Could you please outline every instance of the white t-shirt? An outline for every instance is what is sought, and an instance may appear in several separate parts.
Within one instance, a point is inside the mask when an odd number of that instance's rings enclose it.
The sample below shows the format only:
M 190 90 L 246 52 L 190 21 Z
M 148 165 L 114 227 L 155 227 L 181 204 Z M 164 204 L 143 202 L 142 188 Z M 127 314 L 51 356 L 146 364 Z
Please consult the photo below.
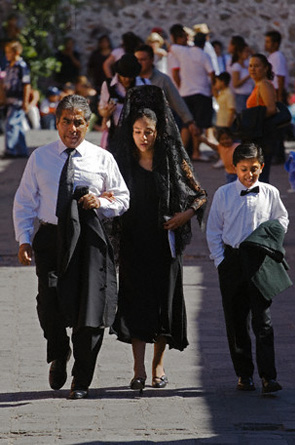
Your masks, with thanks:
M 181 80 L 181 85 L 179 91 L 182 97 L 190 96 L 196 94 L 201 94 L 211 97 L 211 84 L 209 76 L 214 71 L 210 57 L 201 49 L 195 46 L 191 47 L 172 44 L 170 50 L 179 63 Z
M 254 87 L 254 83 L 252 79 L 250 77 L 244 84 L 236 88 L 232 87 L 233 90 L 235 94 L 239 94 L 250 95 Z M 242 79 L 249 75 L 248 66 L 244 67 L 239 63 L 237 62 L 231 66 L 231 76 L 233 76 L 233 72 L 239 72 L 239 78 Z
M 268 56 L 268 60 L 272 65 L 273 73 L 274 71 L 275 76 L 272 82 L 276 90 L 277 88 L 278 90 L 278 80 L 277 76 L 283 76 L 285 77 L 284 82 L 285 88 L 287 91 L 289 82 L 289 76 L 286 58 L 285 57 L 281 51 L 276 51 L 274 52 Z

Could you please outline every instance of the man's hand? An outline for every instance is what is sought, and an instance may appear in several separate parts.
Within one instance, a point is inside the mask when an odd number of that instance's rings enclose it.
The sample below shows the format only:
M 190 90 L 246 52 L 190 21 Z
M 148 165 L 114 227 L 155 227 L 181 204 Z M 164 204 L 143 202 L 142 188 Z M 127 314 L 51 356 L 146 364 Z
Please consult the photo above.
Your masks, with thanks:
M 81 197 L 78 203 L 83 205 L 83 209 L 87 210 L 92 209 L 99 208 L 101 204 L 100 203 L 99 198 L 104 198 L 111 202 L 115 201 L 114 193 L 112 192 L 106 192 L 108 191 L 101 193 L 100 197 L 97 197 L 94 194 L 90 193 Z
M 80 204 L 82 204 L 83 209 L 87 210 L 92 209 L 96 209 L 100 207 L 100 202 L 98 197 L 91 193 L 89 193 L 80 198 L 81 199 L 77 202 Z
M 32 261 L 32 248 L 30 244 L 26 243 L 19 245 L 18 258 L 20 263 L 24 265 L 30 265 Z

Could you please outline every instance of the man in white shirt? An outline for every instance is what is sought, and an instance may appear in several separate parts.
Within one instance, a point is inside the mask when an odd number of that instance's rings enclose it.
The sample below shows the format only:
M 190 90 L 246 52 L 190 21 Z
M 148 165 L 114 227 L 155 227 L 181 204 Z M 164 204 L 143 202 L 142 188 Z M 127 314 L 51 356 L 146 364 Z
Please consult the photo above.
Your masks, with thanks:
M 265 50 L 269 53 L 268 60 L 271 64 L 274 75 L 274 78 L 272 82 L 276 90 L 277 100 L 286 104 L 287 106 L 287 93 L 289 80 L 289 76 L 287 62 L 285 57 L 283 53 L 279 50 L 281 42 L 281 34 L 277 31 L 270 31 L 265 34 Z M 284 129 L 281 129 L 278 134 L 277 139 L 277 144 L 273 159 L 273 163 L 279 164 L 283 164 L 285 161 L 284 132 Z
M 276 90 L 277 94 L 277 100 L 286 103 L 286 94 L 287 94 L 289 78 L 287 62 L 285 57 L 283 53 L 279 50 L 281 42 L 281 34 L 277 31 L 270 31 L 265 34 L 265 51 L 269 52 L 268 61 L 272 64 L 272 68 L 274 75 L 273 84 Z
M 180 95 L 183 97 L 194 118 L 196 124 L 198 128 L 203 129 L 209 128 L 212 124 L 212 113 L 213 115 L 211 84 L 214 84 L 215 75 L 210 58 L 203 50 L 206 40 L 206 36 L 200 33 L 195 36 L 195 47 L 176 45 L 171 45 L 170 51 L 174 57 L 178 60 L 180 66 L 178 83 Z M 199 151 L 198 145 L 195 145 L 192 157 L 193 160 L 202 160 Z
M 96 268 L 96 261 L 91 264 L 83 257 L 79 257 L 81 247 L 87 247 L 88 241 L 79 237 L 86 233 L 81 221 L 81 235 L 78 236 L 77 249 L 78 254 L 73 254 L 73 263 L 79 262 L 83 271 L 78 271 L 79 288 L 83 289 L 88 286 L 91 274 L 100 278 L 100 288 L 92 289 L 87 288 L 88 295 L 78 295 L 74 317 L 68 322 L 62 309 L 64 295 L 59 295 L 59 278 L 56 286 L 51 280 L 53 273 L 59 269 L 61 243 L 65 242 L 65 238 L 59 238 L 62 217 L 57 218 L 57 203 L 61 198 L 61 179 L 67 163 L 71 160 L 72 190 L 78 186 L 87 188 L 86 194 L 77 201 L 70 199 L 64 208 L 64 213 L 79 207 L 78 213 L 91 221 L 103 232 L 98 218 L 119 216 L 127 210 L 129 205 L 129 192 L 112 155 L 106 151 L 86 141 L 85 137 L 89 124 L 91 113 L 87 100 L 81 96 L 73 95 L 64 98 L 59 104 L 56 111 L 57 125 L 60 140 L 36 149 L 31 155 L 26 166 L 20 185 L 15 196 L 13 214 L 16 239 L 19 243 L 19 261 L 24 265 L 30 265 L 32 261 L 32 253 L 34 249 L 38 285 L 37 310 L 40 323 L 47 341 L 47 360 L 51 365 L 49 375 L 49 382 L 52 389 L 59 389 L 65 384 L 67 377 L 66 365 L 71 353 L 65 326 L 73 327 L 72 339 L 75 362 L 72 372 L 73 380 L 69 397 L 73 399 L 86 398 L 93 375 L 97 356 L 103 339 L 104 327 L 111 324 L 114 318 L 116 293 L 108 294 L 107 285 L 109 281 L 107 266 L 110 262 L 107 253 L 108 239 L 103 235 L 91 234 L 91 242 L 102 264 L 100 268 Z M 72 236 L 71 228 L 72 214 L 64 226 L 67 240 Z M 66 284 L 65 293 L 70 290 L 69 305 L 72 305 L 71 297 L 77 290 L 71 288 L 71 284 Z M 40 226 L 32 242 L 35 218 L 40 221 Z M 95 247 L 100 243 L 105 246 L 105 250 Z M 111 300 L 109 312 L 106 316 L 106 308 Z M 76 226 L 80 221 L 76 219 Z
M 271 261 L 281 269 L 281 264 L 260 250 L 248 251 L 250 261 L 246 263 L 242 256 L 241 244 L 264 224 L 274 225 L 279 232 L 274 235 L 270 230 L 263 234 L 266 248 L 268 253 L 273 251 L 273 247 L 278 245 L 288 227 L 288 214 L 280 198 L 279 191 L 271 185 L 258 180 L 264 165 L 262 149 L 253 143 L 240 144 L 235 150 L 233 156 L 233 163 L 236 169 L 237 180 L 218 189 L 214 196 L 207 223 L 207 240 L 211 256 L 218 270 L 229 347 L 235 371 L 239 379 L 237 389 L 244 391 L 254 391 L 253 374 L 254 367 L 252 357 L 249 322 L 250 312 L 252 316 L 252 326 L 256 339 L 256 353 L 258 372 L 262 380 L 262 393 L 268 393 L 282 389 L 281 385 L 276 381 L 276 375 L 273 331 L 270 310 L 271 298 L 260 290 L 253 278 L 257 270 L 261 269 L 263 262 L 267 265 L 263 279 L 263 283 L 268 289 L 272 284 L 274 274 L 276 283 L 281 281 L 275 274 L 270 273 Z

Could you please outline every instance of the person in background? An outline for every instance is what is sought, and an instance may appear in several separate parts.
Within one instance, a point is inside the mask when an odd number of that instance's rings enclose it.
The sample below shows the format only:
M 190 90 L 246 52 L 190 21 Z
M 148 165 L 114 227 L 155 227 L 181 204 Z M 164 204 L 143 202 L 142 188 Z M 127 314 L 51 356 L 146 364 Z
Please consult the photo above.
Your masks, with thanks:
M 111 53 L 108 57 L 103 64 L 103 68 L 105 75 L 107 79 L 112 79 L 115 73 L 114 70 L 114 64 L 125 54 L 134 54 L 135 50 L 139 45 L 143 43 L 142 39 L 131 31 L 123 34 L 122 37 L 122 43 L 120 47 L 113 49 Z
M 224 72 L 216 76 L 215 85 L 214 83 L 213 91 L 216 91 L 215 96 L 217 101 L 218 107 L 216 122 L 216 127 L 217 131 L 220 127 L 231 127 L 232 124 L 235 117 L 236 112 L 235 99 L 234 95 L 229 87 L 231 77 L 228 72 Z
M 200 33 L 205 34 L 206 38 L 206 41 L 204 47 L 204 52 L 210 57 L 215 74 L 217 75 L 220 73 L 219 68 L 219 66 L 216 53 L 212 44 L 210 41 L 210 36 L 211 32 L 207 24 L 206 23 L 202 23 L 200 24 L 195 24 L 193 27 L 195 34 Z
M 239 46 L 234 52 L 232 58 L 231 72 L 232 80 L 232 85 L 236 103 L 236 112 L 239 113 L 246 108 L 246 102 L 254 87 L 254 83 L 250 76 L 248 68 L 249 64 L 249 58 L 250 50 L 247 44 Z
M 233 153 L 235 149 L 240 143 L 233 143 L 233 138 L 229 128 L 219 128 L 216 135 L 217 140 L 218 144 L 213 143 L 208 140 L 205 136 L 201 136 L 201 141 L 207 145 L 214 150 L 218 152 L 220 159 L 222 162 L 218 167 L 212 166 L 218 168 L 222 166 L 225 170 L 226 183 L 234 182 L 237 178 L 237 177 L 235 168 L 233 164 Z
M 41 119 L 40 115 L 39 106 L 40 94 L 38 90 L 36 89 L 31 88 L 29 97 L 28 110 L 26 114 L 26 118 L 24 123 L 24 127 L 26 131 L 30 129 L 31 127 L 34 131 L 35 130 L 41 129 Z
M 161 36 L 161 35 L 155 32 L 153 32 L 146 38 L 146 43 L 152 47 L 154 54 L 154 62 L 155 66 L 159 71 L 165 73 L 163 74 L 167 74 L 167 57 L 168 53 L 167 52 L 163 47 L 164 43 L 164 39 Z
M 276 103 L 276 92 L 272 82 L 273 77 L 272 66 L 264 55 L 258 53 L 251 56 L 249 63 L 249 73 L 251 78 L 255 82 L 255 86 L 247 101 L 247 108 L 251 108 L 259 106 L 265 107 L 265 119 L 272 116 L 277 112 Z M 269 182 L 270 170 L 273 156 L 276 151 L 278 141 L 276 128 L 272 128 L 260 138 L 256 142 L 262 147 L 264 159 L 264 167 L 260 176 L 260 180 L 264 182 Z M 248 139 L 253 139 L 250 134 Z
M 206 40 L 205 34 L 198 33 L 195 37 L 195 47 L 184 46 L 176 44 L 171 44 L 170 51 L 178 62 L 180 68 L 177 72 L 174 70 L 174 79 L 178 86 L 180 94 L 183 98 L 192 114 L 195 122 L 200 131 L 208 128 L 212 126 L 212 117 L 213 113 L 212 102 L 212 86 L 215 81 L 215 75 L 210 57 L 203 50 Z M 204 154 L 200 153 L 199 142 L 193 146 L 192 161 L 206 161 L 210 160 Z
M 75 92 L 75 86 L 74 84 L 70 82 L 66 82 L 62 87 L 60 91 L 60 100 L 62 100 L 65 96 L 74 94 Z
M 226 71 L 226 56 L 223 51 L 223 46 L 222 42 L 218 40 L 215 40 L 211 42 L 216 54 L 220 73 Z
M 170 106 L 180 119 L 182 123 L 181 134 L 183 142 L 186 149 L 186 132 L 189 131 L 192 138 L 198 141 L 199 132 L 192 115 L 183 99 L 180 95 L 169 76 L 159 71 L 153 64 L 154 57 L 152 48 L 148 45 L 141 45 L 136 49 L 135 55 L 142 68 L 140 73 L 140 77 L 149 80 L 151 84 L 160 87 L 164 92 Z M 185 131 L 185 137 L 184 134 L 184 129 Z
M 61 66 L 60 71 L 55 74 L 55 79 L 58 84 L 59 89 L 67 82 L 75 82 L 80 73 L 81 69 L 80 54 L 75 48 L 75 43 L 73 38 L 69 37 L 65 39 L 64 45 L 64 49 L 58 51 L 56 55 L 57 61 L 61 62 Z
M 102 84 L 106 79 L 106 76 L 103 69 L 103 64 L 108 57 L 111 53 L 112 49 L 112 44 L 109 36 L 105 34 L 100 36 L 98 40 L 97 47 L 91 54 L 88 61 L 87 70 L 87 74 L 90 80 L 96 91 L 100 91 Z
M 5 102 L 7 109 L 5 127 L 5 151 L 4 156 L 13 158 L 20 157 L 28 157 L 28 151 L 25 139 L 25 131 L 23 126 L 23 122 L 25 118 L 25 114 L 28 110 L 29 98 L 31 89 L 30 80 L 30 71 L 26 63 L 21 56 L 23 48 L 21 44 L 17 41 L 12 41 L 5 44 L 5 53 L 8 63 L 6 69 L 6 74 L 3 81 L 3 94 L 5 97 Z
M 281 34 L 277 31 L 270 31 L 265 34 L 265 50 L 269 53 L 268 60 L 271 64 L 274 75 L 273 84 L 276 90 L 277 100 L 287 105 L 287 95 L 289 84 L 289 76 L 287 62 L 285 57 L 283 53 L 279 50 L 281 42 Z M 272 162 L 277 164 L 281 164 L 285 162 L 285 150 L 284 143 L 285 129 L 281 129 L 278 133 L 278 142 L 276 150 Z
M 58 88 L 53 86 L 47 88 L 46 94 L 46 98 L 42 100 L 40 105 L 41 125 L 42 129 L 52 130 L 56 129 L 56 111 L 60 98 L 60 92 Z
M 127 91 L 132 87 L 151 83 L 148 79 L 142 79 L 139 75 L 141 71 L 141 66 L 134 54 L 125 54 L 115 63 L 114 68 L 116 73 L 114 77 L 104 82 L 101 89 L 100 98 L 98 106 L 98 110 L 101 116 L 108 122 L 108 126 L 103 135 L 101 144 L 103 148 L 107 148 L 109 145 L 114 134 L 116 126 L 117 126 Z

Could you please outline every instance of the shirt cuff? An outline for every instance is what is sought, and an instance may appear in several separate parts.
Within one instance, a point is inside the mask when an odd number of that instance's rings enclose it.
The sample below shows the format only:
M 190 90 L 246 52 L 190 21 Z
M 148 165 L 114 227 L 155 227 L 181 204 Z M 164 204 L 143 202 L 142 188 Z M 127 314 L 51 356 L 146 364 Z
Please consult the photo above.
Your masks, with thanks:
M 19 238 L 18 243 L 19 241 L 19 245 L 24 244 L 31 244 L 31 242 L 30 235 L 28 233 L 24 233 L 20 235 Z
M 110 201 L 105 198 L 101 197 L 98 198 L 98 199 L 100 203 L 100 207 L 98 208 L 104 209 L 108 208 L 111 203 L 110 202 Z

